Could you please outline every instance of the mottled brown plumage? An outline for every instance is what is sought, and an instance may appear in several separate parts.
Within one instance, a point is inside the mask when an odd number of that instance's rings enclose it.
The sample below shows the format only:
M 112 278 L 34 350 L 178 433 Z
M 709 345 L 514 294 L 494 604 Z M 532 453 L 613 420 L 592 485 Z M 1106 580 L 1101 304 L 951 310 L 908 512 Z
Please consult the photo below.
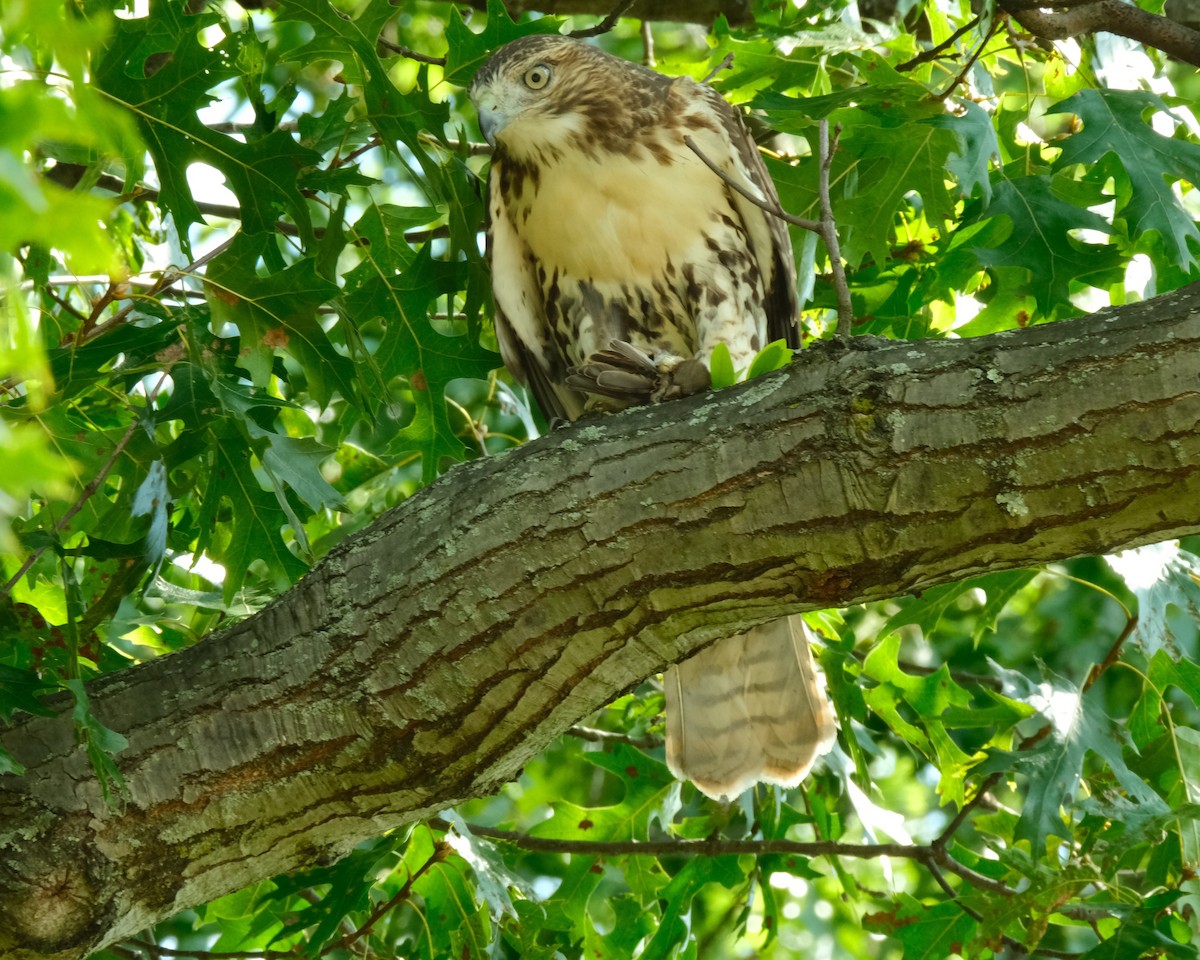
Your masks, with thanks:
M 539 34 L 506 44 L 484 64 L 470 87 L 484 133 L 494 147 L 488 192 L 488 252 L 492 267 L 496 331 L 504 363 L 531 391 L 547 417 L 574 419 L 590 409 L 611 409 L 695 392 L 708 386 L 707 363 L 716 344 L 725 344 L 736 367 L 745 368 L 759 349 L 777 338 L 797 347 L 794 262 L 786 228 L 713 174 L 683 140 L 687 135 L 727 176 L 764 201 L 777 202 L 774 187 L 739 114 L 715 90 L 685 77 L 669 78 L 566 37 Z M 833 738 L 833 717 L 807 646 L 807 627 L 792 617 L 714 645 L 666 674 L 669 765 L 712 796 L 732 797 L 757 779 L 796 784 Z

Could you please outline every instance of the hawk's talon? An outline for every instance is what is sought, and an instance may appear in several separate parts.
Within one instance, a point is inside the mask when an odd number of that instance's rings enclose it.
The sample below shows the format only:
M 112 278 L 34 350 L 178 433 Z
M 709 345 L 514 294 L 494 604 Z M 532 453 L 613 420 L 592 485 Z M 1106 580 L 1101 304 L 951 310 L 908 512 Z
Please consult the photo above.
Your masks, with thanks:
M 668 353 L 658 360 L 627 341 L 611 340 L 607 349 L 591 355 L 584 362 L 570 370 L 565 381 L 567 386 L 589 395 L 588 405 L 620 408 L 637 404 L 654 403 L 690 395 L 711 388 L 711 379 L 706 365 L 698 359 L 683 359 Z

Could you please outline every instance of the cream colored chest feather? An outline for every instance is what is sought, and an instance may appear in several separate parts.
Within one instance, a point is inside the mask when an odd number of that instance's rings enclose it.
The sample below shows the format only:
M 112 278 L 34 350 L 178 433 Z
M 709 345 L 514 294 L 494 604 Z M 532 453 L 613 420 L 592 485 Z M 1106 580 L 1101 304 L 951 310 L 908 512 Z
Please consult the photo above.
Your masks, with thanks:
M 647 156 L 608 155 L 601 161 L 580 157 L 546 167 L 541 172 L 536 194 L 523 197 L 531 201 L 527 219 L 518 211 L 514 228 L 549 272 L 556 267 L 561 275 L 597 282 L 612 281 L 628 283 L 663 275 L 668 258 L 677 266 L 701 254 L 704 234 L 712 229 L 714 219 L 729 208 L 720 180 L 689 154 L 666 166 Z

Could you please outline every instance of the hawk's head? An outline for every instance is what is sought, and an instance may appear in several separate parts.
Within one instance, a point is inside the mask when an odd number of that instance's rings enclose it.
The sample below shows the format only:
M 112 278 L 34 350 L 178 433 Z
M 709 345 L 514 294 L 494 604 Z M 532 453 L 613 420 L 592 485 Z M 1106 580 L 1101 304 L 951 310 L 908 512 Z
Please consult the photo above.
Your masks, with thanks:
M 552 154 L 567 144 L 584 145 L 589 151 L 605 144 L 612 149 L 628 149 L 621 141 L 634 133 L 629 127 L 650 101 L 658 99 L 671 80 L 639 65 L 619 59 L 581 41 L 558 35 L 531 35 L 506 44 L 493 53 L 474 77 L 468 93 L 477 109 L 481 129 L 488 142 L 517 155 Z

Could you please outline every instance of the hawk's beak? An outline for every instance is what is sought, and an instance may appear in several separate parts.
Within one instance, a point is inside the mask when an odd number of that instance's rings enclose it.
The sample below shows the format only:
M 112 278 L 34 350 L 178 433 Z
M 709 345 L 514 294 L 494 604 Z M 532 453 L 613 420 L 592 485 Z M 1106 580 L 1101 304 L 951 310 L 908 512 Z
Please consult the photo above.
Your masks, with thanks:
M 493 104 L 480 103 L 477 108 L 479 124 L 484 137 L 490 145 L 495 146 L 495 138 L 498 133 L 505 125 L 506 119 L 501 111 Z

